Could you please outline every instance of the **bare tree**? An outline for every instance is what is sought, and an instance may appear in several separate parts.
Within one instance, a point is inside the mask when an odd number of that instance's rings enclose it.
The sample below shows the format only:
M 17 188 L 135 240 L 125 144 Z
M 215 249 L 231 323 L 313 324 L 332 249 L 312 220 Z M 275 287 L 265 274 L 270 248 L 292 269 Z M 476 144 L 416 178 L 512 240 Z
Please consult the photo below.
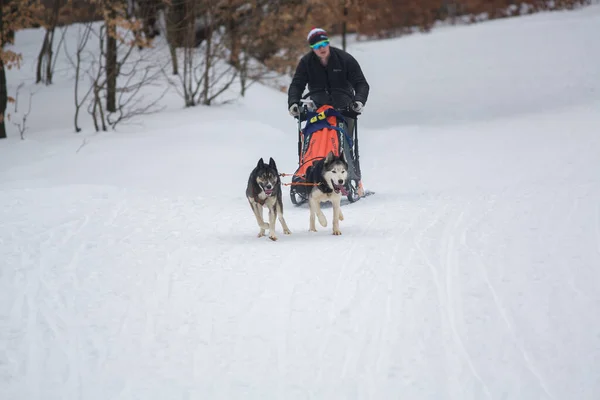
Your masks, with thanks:
M 185 25 L 183 9 L 184 2 L 181 0 L 172 0 L 171 6 L 167 9 L 166 18 L 167 44 L 168 42 L 169 51 L 172 64 L 172 75 L 179 75 L 179 67 L 177 55 L 177 42 L 181 27 Z
M 51 84 L 53 76 L 54 66 L 53 58 L 54 40 L 56 28 L 58 24 L 59 16 L 61 9 L 72 2 L 72 0 L 52 0 L 52 7 L 48 10 L 44 10 L 43 17 L 43 24 L 45 27 L 45 33 L 44 37 L 38 58 L 36 72 L 36 84 L 41 82 L 47 85 Z M 56 48 L 60 49 L 60 45 L 64 38 L 66 27 L 62 33 L 60 42 Z
M 88 107 L 88 111 L 92 117 L 94 125 L 96 131 L 108 131 L 105 114 L 103 107 L 102 97 L 101 93 L 103 88 L 106 84 L 106 77 L 102 75 L 103 68 L 99 67 L 96 71 L 96 75 L 95 76 L 90 73 L 91 87 L 93 97 Z M 102 35 L 100 42 L 102 48 L 104 40 Z
M 7 78 L 6 80 L 5 64 L 4 61 L 0 58 L 0 139 L 7 138 L 5 123 L 5 114 L 8 103 Z
M 129 120 L 135 117 L 154 113 L 160 111 L 161 107 L 158 104 L 168 90 L 168 86 L 159 84 L 162 73 L 168 62 L 162 61 L 162 64 L 156 64 L 161 62 L 152 58 L 152 55 L 135 57 L 131 54 L 135 46 L 127 45 L 125 56 L 118 63 L 118 68 L 120 80 L 116 88 L 116 109 L 107 114 L 106 119 L 107 123 L 114 129 L 118 124 Z
M 185 34 L 183 38 L 184 46 L 181 50 L 181 57 L 182 73 L 175 78 L 168 78 L 179 94 L 183 97 L 185 106 L 190 107 L 199 104 L 210 105 L 233 84 L 238 74 L 237 69 L 228 62 L 229 55 L 226 45 L 227 38 L 218 29 L 217 22 L 222 21 L 218 2 L 214 0 L 206 0 L 199 3 L 192 0 L 184 0 L 186 15 L 182 29 Z M 197 46 L 199 34 L 203 40 Z M 199 20 L 199 27 L 195 24 Z
M 136 30 L 139 26 L 139 22 L 126 19 L 125 8 L 111 1 L 100 4 L 104 11 L 103 24 L 87 23 L 79 27 L 77 47 L 71 52 L 65 44 L 65 52 L 74 68 L 75 74 L 74 94 L 75 108 L 74 124 L 76 132 L 80 132 L 81 128 L 79 123 L 80 109 L 85 106 L 92 119 L 95 131 L 106 131 L 110 128 L 115 129 L 117 125 L 137 116 L 146 115 L 160 110 L 159 102 L 169 87 L 159 88 L 159 79 L 162 75 L 164 61 L 154 53 L 135 52 L 136 47 L 149 48 L 149 41 L 137 35 Z M 112 45 L 107 44 L 114 40 Z
M 27 120 L 31 112 L 33 95 L 36 94 L 31 90 L 29 94 L 29 99 L 27 109 L 23 113 L 19 114 L 19 97 L 20 91 L 24 85 L 23 83 L 18 85 L 15 96 L 14 101 L 10 100 L 14 105 L 14 114 L 10 118 L 14 126 L 18 129 L 20 136 L 21 140 L 24 140 L 24 135 L 27 130 Z
M 66 42 L 64 42 L 65 48 L 65 53 L 71 64 L 75 68 L 74 91 L 74 101 L 75 105 L 74 124 L 75 132 L 79 133 L 81 129 L 79 125 L 79 115 L 81 107 L 87 100 L 92 91 L 93 87 L 92 85 L 89 86 L 86 93 L 81 98 L 79 93 L 81 81 L 83 59 L 85 50 L 90 38 L 92 32 L 93 26 L 91 22 L 88 22 L 79 27 L 77 46 L 75 52 L 75 59 L 72 58 L 69 51 L 66 47 Z
M 32 26 L 37 20 L 36 15 L 40 12 L 39 3 L 33 0 L 0 0 L 0 139 L 7 138 L 5 120 L 5 114 L 9 100 L 6 75 L 6 68 L 20 67 L 21 55 L 14 51 L 4 49 L 5 45 L 14 43 L 14 35 L 15 31 Z
M 106 80 L 107 84 L 106 109 L 110 112 L 116 112 L 116 101 L 117 79 L 118 74 L 117 67 L 118 60 L 117 53 L 117 25 L 118 12 L 115 5 L 109 2 L 105 15 L 105 28 L 107 32 L 106 39 L 106 43 L 107 43 L 105 56 L 106 60 Z

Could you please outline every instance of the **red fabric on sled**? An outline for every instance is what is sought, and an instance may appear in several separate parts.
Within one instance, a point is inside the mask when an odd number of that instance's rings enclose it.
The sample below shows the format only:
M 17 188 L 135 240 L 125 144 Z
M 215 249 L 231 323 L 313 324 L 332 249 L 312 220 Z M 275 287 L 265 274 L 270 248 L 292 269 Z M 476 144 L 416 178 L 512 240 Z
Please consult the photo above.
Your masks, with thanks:
M 300 165 L 296 173 L 296 175 L 304 176 L 308 167 L 312 165 L 313 162 L 326 157 L 329 152 L 333 152 L 335 156 L 339 156 L 339 144 L 338 131 L 331 128 L 323 128 L 314 132 L 313 132 L 310 138 L 310 142 L 307 149 L 302 156 L 300 161 Z M 337 118 L 334 116 L 330 116 L 326 118 L 330 125 L 335 126 L 337 125 Z M 317 114 L 333 107 L 329 105 L 324 105 L 316 110 Z

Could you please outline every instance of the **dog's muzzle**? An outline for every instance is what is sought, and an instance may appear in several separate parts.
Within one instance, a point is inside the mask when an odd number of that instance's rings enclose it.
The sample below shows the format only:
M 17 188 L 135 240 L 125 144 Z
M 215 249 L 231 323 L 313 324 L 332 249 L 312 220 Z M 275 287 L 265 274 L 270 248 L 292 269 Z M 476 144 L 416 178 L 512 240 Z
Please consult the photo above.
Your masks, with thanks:
M 272 185 L 268 184 L 268 185 L 263 186 L 263 190 L 267 196 L 271 196 L 274 190 L 274 187 Z
M 340 192 L 344 195 L 348 195 L 348 192 L 345 187 L 344 182 L 343 180 L 338 181 L 337 185 L 333 180 L 331 181 L 333 188 L 334 192 L 337 194 L 341 193 Z

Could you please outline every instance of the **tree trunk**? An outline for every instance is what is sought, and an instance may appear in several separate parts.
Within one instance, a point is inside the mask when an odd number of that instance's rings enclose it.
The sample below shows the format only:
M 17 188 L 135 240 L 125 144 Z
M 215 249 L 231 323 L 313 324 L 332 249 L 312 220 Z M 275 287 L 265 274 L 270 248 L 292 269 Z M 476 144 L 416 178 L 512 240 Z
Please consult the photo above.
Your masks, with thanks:
M 46 30 L 41 50 L 38 56 L 38 60 L 36 74 L 36 83 L 42 82 L 47 85 L 52 84 L 53 67 L 52 63 L 53 51 L 53 44 L 55 29 L 56 27 L 61 6 L 61 0 L 54 0 L 53 5 L 52 14 L 50 18 L 48 26 Z
M 186 29 L 187 25 L 186 20 L 186 9 L 187 9 L 185 0 L 173 0 L 167 14 L 167 38 L 170 45 L 174 48 L 178 48 L 183 47 L 185 42 L 187 33 Z
M 172 68 L 172 74 L 174 75 L 178 75 L 179 73 L 178 66 L 178 62 L 176 49 L 170 42 L 169 44 L 169 48 L 171 60 Z
M 107 39 L 106 62 L 107 91 L 106 106 L 106 110 L 109 112 L 117 112 L 116 101 L 117 77 L 118 73 L 117 68 L 117 50 L 116 27 L 114 21 L 106 21 L 107 29 Z M 116 16 L 112 10 L 109 18 L 114 19 Z
M 0 58 L 0 139 L 7 138 L 5 123 L 6 118 L 5 117 L 6 107 L 7 109 L 8 97 L 7 86 L 5 69 L 3 61 Z
M 237 25 L 239 22 L 236 17 L 235 12 L 235 8 L 233 4 L 232 5 L 232 0 L 228 0 L 228 8 L 226 18 L 227 32 L 229 37 L 230 45 L 230 54 L 229 63 L 236 68 L 240 69 L 240 62 L 239 58 L 240 54 L 240 39 Z
M 47 56 L 46 75 L 46 85 L 48 85 L 52 84 L 53 76 L 53 44 L 55 31 L 55 27 L 53 27 L 50 33 L 49 44 Z M 60 42 L 59 45 L 60 47 Z
M 44 68 L 44 62 L 48 63 L 50 56 L 51 52 L 52 51 L 48 49 L 50 45 L 50 27 L 45 32 L 44 41 L 43 39 L 42 47 L 38 56 L 38 59 L 36 71 L 36 84 L 42 82 L 48 85 L 48 79 L 42 75 L 43 71 L 46 71 L 46 68 Z
M 347 26 L 348 6 L 346 0 L 342 0 L 344 1 L 343 15 L 342 32 L 342 48 L 345 52 L 346 50 L 346 46 Z
M 206 37 L 206 44 L 204 73 L 203 82 L 204 86 L 202 95 L 203 99 L 202 104 L 210 106 L 210 96 L 209 94 L 211 82 L 210 79 L 210 71 L 212 67 L 212 43 L 213 29 L 212 24 L 213 24 L 211 12 L 209 12 L 205 15 L 207 16 Z
M 246 52 L 242 57 L 242 61 L 239 69 L 240 77 L 241 89 L 240 94 L 243 98 L 245 96 L 247 87 L 248 65 L 248 56 Z
M 166 16 L 167 43 L 168 43 L 172 66 L 172 75 L 179 75 L 179 65 L 177 57 L 177 48 L 183 47 L 186 39 L 186 20 L 186 7 L 185 0 L 172 0 L 171 6 L 168 9 Z
M 0 57 L 0 139 L 7 138 L 6 130 L 5 125 L 5 114 L 7 106 L 8 101 L 8 97 L 6 77 L 5 69 L 4 64 L 2 59 Z M 3 11 L 5 2 L 4 0 L 0 0 L 0 48 L 4 48 L 3 47 L 5 43 L 4 30 L 4 16 Z
M 172 68 L 172 74 L 177 76 L 179 72 L 178 68 L 177 50 L 177 37 L 178 37 L 176 17 L 176 8 L 174 7 L 178 4 L 174 1 L 172 6 L 167 10 L 166 17 L 166 38 L 168 45 L 171 58 Z

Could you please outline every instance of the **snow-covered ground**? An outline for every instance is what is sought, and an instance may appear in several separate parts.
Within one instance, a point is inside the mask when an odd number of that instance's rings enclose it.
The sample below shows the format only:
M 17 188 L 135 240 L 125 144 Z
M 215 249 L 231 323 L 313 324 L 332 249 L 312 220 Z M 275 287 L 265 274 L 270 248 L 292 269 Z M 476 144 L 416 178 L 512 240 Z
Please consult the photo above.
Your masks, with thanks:
M 286 113 L 286 95 L 264 86 L 252 85 L 246 98 L 230 105 L 180 110 L 181 100 L 169 94 L 167 110 L 112 132 L 94 135 L 88 119 L 81 134 L 72 133 L 72 90 L 65 72 L 52 87 L 38 89 L 24 142 L 14 134 L 0 143 L 0 399 L 71 399 L 527 399 L 594 400 L 600 398 L 600 60 L 597 44 L 600 28 L 600 5 L 571 12 L 557 12 L 468 26 L 440 28 L 432 34 L 350 45 L 371 84 L 371 96 L 359 124 L 364 184 L 377 194 L 344 207 L 343 236 L 331 236 L 330 227 L 308 233 L 308 208 L 292 206 L 285 186 L 284 213 L 293 233 L 274 242 L 256 236 L 258 228 L 244 195 L 248 175 L 260 157 L 274 157 L 281 171 L 291 173 L 297 168 L 295 121 Z M 8 73 L 13 92 L 19 82 L 31 82 L 41 33 L 21 32 L 16 39 L 26 57 L 22 70 Z M 62 58 L 58 70 L 70 71 Z M 331 207 L 324 210 L 331 222 Z

